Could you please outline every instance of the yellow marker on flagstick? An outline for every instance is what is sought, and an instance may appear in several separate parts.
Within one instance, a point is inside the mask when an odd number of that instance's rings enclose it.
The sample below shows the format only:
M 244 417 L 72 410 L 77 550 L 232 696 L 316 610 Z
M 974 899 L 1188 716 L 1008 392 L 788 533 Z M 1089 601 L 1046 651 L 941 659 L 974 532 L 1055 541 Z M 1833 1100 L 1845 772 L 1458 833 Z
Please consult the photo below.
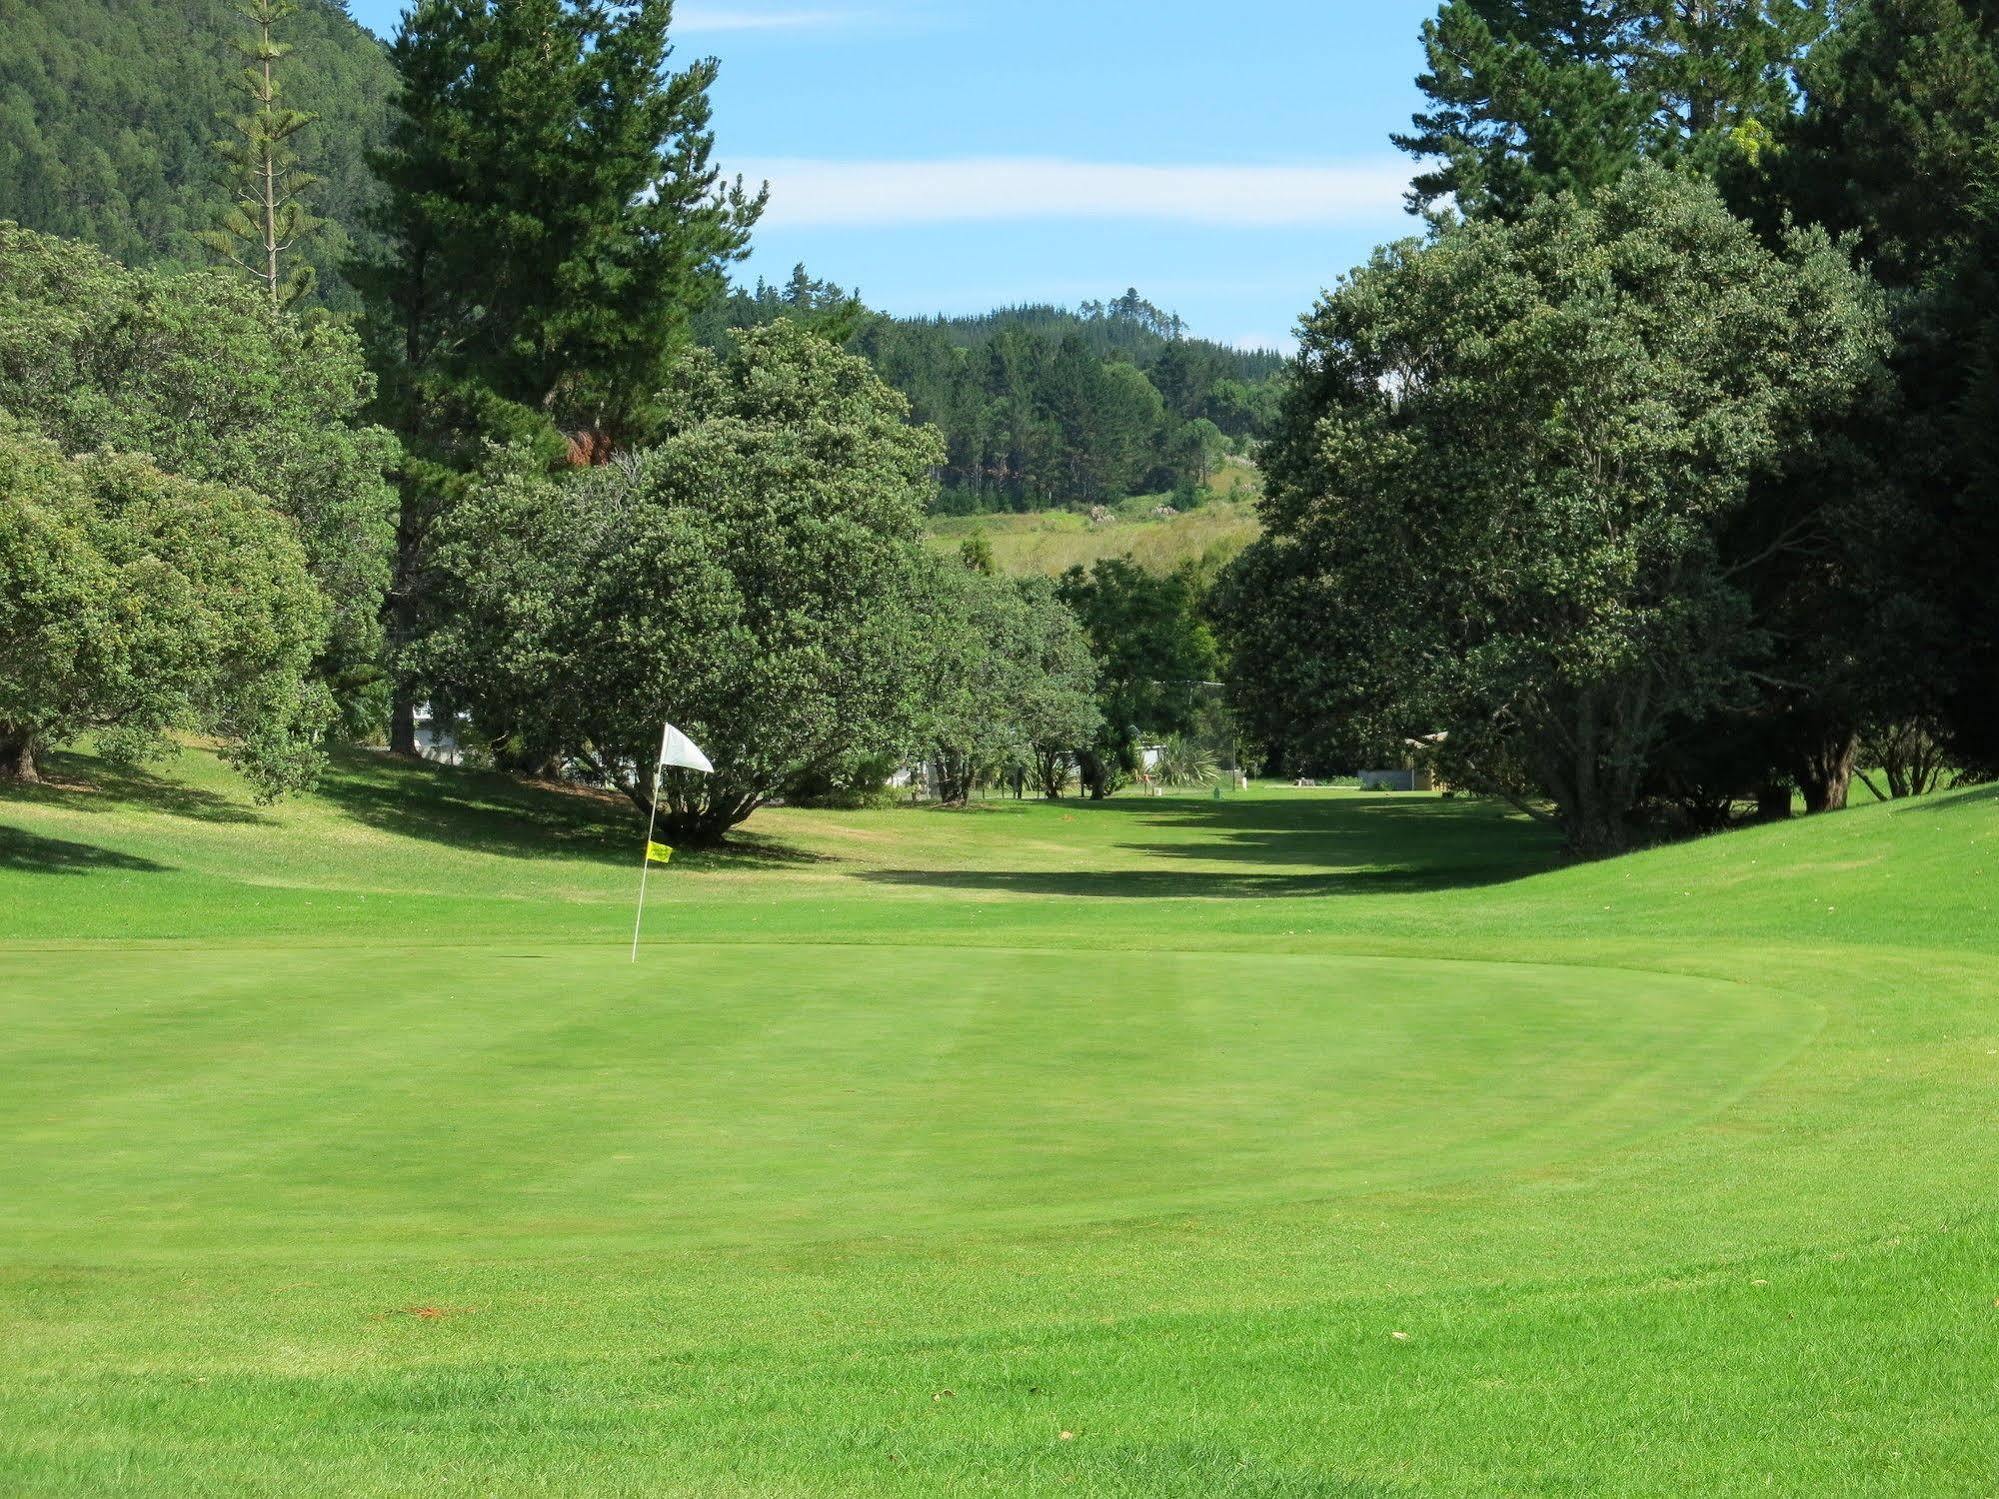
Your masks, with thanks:
M 669 846 L 655 842 L 648 841 L 648 858 L 650 862 L 661 864 L 669 864 L 674 850 Z

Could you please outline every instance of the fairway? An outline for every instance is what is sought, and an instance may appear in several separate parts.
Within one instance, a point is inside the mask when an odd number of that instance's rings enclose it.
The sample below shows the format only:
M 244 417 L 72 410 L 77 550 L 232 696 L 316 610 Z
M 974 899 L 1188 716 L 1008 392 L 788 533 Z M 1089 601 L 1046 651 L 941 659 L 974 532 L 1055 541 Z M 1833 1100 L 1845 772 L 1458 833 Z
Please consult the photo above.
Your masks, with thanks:
M 1979 792 L 1755 830 L 1593 866 L 1564 866 L 1542 830 L 1489 803 L 1261 789 L 1242 798 L 760 815 L 737 850 L 680 859 L 660 878 L 639 962 L 626 960 L 635 835 L 614 805 L 355 754 L 316 796 L 258 810 L 225 772 L 192 753 L 160 776 L 67 760 L 68 785 L 0 800 L 0 1491 L 12 1494 L 1989 1494 L 1999 1470 L 1999 1241 L 1992 1224 L 1999 1068 L 1999 929 L 1984 861 L 1999 847 L 1999 799 Z

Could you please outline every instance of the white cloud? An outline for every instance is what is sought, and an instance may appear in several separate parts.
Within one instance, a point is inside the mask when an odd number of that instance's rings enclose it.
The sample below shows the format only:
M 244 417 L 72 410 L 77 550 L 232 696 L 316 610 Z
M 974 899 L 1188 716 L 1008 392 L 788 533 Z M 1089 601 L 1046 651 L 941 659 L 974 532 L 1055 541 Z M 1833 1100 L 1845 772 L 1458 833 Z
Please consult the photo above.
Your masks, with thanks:
M 822 29 L 857 24 L 875 19 L 874 12 L 843 9 L 749 9 L 726 5 L 692 5 L 675 9 L 674 28 L 676 34 L 704 34 L 730 32 Z
M 772 158 L 739 164 L 746 177 L 771 181 L 773 195 L 763 223 L 778 227 L 984 222 L 1035 219 L 1166 221 L 1223 227 L 1265 227 L 1374 222 L 1399 216 L 1410 168 L 1397 158 L 1328 165 L 1170 165 L 1098 163 L 1046 158 L 977 158 L 931 161 L 837 161 L 807 158 Z

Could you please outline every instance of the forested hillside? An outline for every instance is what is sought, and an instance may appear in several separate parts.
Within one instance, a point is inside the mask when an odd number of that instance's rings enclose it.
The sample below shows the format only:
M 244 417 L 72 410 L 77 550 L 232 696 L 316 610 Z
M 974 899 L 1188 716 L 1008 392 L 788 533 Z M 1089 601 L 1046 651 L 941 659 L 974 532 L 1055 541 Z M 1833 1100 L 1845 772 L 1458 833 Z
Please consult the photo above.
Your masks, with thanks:
M 807 321 L 864 356 L 910 401 L 915 419 L 938 426 L 947 444 L 940 509 L 956 514 L 1099 506 L 1136 494 L 1173 492 L 1181 509 L 1197 505 L 1223 457 L 1256 441 L 1274 416 L 1283 355 L 1271 350 L 1243 351 L 1186 335 L 1183 322 L 1132 291 L 1108 302 L 1087 302 L 1074 310 L 1031 304 L 968 317 L 899 318 L 867 310 L 858 297 L 832 283 L 812 279 L 801 266 L 786 285 L 737 289 L 701 323 L 703 339 L 718 343 L 727 331 L 787 317 Z
M 211 259 L 193 236 L 213 224 L 222 193 L 214 142 L 228 130 L 223 118 L 242 107 L 233 87 L 242 65 L 230 42 L 249 33 L 232 0 L 0 0 L 0 219 L 94 244 L 129 264 L 200 265 Z M 381 138 L 394 79 L 382 45 L 348 17 L 343 0 L 302 0 L 299 12 L 282 23 L 282 38 L 297 48 L 282 70 L 287 103 L 319 116 L 298 147 L 321 183 L 312 207 L 330 221 L 326 233 L 307 247 L 327 298 L 339 304 L 350 296 L 336 272 L 373 184 L 364 153 Z
M 1173 492 L 1181 509 L 1197 505 L 1224 455 L 1245 452 L 1273 421 L 1281 354 L 1241 350 L 1189 336 L 1182 321 L 1133 292 L 1073 309 L 1029 304 L 966 317 L 899 318 L 870 310 L 843 288 L 800 270 L 783 286 L 738 287 L 696 319 L 696 337 L 719 348 L 731 332 L 787 317 L 809 323 L 868 360 L 910 401 L 913 420 L 936 425 L 946 440 L 938 508 L 946 513 L 1086 509 L 1137 495 Z M 235 41 L 249 36 L 234 0 L 0 0 L 0 219 L 94 245 L 129 265 L 204 266 L 215 258 L 196 238 L 214 227 L 226 193 L 216 144 L 242 106 Z M 318 117 L 295 144 L 304 168 L 322 179 L 306 205 L 328 222 L 299 251 L 318 273 L 321 299 L 343 309 L 356 303 L 342 272 L 375 187 L 365 155 L 382 141 L 395 78 L 384 47 L 349 17 L 343 0 L 304 0 L 277 32 L 295 50 L 280 64 L 285 103 Z

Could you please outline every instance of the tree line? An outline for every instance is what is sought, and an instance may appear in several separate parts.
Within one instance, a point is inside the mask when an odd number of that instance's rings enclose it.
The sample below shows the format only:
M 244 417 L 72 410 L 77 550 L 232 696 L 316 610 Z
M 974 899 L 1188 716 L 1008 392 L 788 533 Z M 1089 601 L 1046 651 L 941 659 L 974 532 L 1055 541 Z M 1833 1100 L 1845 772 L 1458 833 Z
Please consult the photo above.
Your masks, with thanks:
M 367 159 L 386 144 L 398 74 L 388 50 L 354 23 L 338 0 L 193 0 L 189 3 L 27 0 L 0 37 L 0 212 L 30 228 L 96 245 L 124 263 L 191 269 L 213 257 L 252 267 L 270 284 L 274 259 L 287 261 L 282 294 L 351 312 L 361 305 L 349 266 L 375 244 L 383 188 Z M 718 350 L 730 331 L 783 317 L 811 317 L 874 365 L 946 439 L 936 508 L 950 513 L 1090 506 L 1138 494 L 1176 494 L 1181 507 L 1199 502 L 1203 481 L 1223 453 L 1253 445 L 1274 414 L 1279 355 L 1236 350 L 1191 337 L 1182 322 L 1133 292 L 1073 309 L 1028 305 L 974 317 L 892 318 L 801 272 L 782 286 L 714 288 L 694 316 L 693 337 Z M 218 194 L 219 152 L 230 168 Z
M 0 520 L 0 774 L 29 775 L 46 748 L 88 733 L 112 753 L 148 753 L 189 728 L 219 735 L 268 795 L 309 782 L 329 738 L 380 733 L 409 753 L 423 703 L 501 765 L 584 776 L 650 804 L 649 726 L 669 712 L 718 752 L 716 778 L 663 784 L 669 826 L 713 838 L 771 796 L 863 795 L 897 758 L 927 754 L 954 795 L 996 771 L 1105 794 L 1136 770 L 1141 739 L 1208 730 L 1217 675 L 1270 765 L 1309 771 L 1422 752 L 1454 783 L 1558 820 L 1579 852 L 1844 802 L 1856 776 L 1895 796 L 1999 770 L 1999 619 L 1984 565 L 1993 548 L 1999 51 L 1993 7 L 1964 0 L 1712 5 L 1684 0 L 1448 0 L 1425 31 L 1430 102 L 1400 143 L 1425 164 L 1412 193 L 1427 232 L 1376 252 L 1306 318 L 1300 356 L 1279 375 L 1218 359 L 1136 294 L 1070 316 L 1041 309 L 959 323 L 888 320 L 802 272 L 786 287 L 729 292 L 764 197 L 713 168 L 712 59 L 672 66 L 664 0 L 418 0 L 387 53 L 396 82 L 365 230 L 338 267 L 362 308 L 349 318 L 296 294 L 312 226 L 242 184 L 276 179 L 315 218 L 279 28 L 324 12 L 246 0 L 232 200 L 219 226 L 237 274 L 128 268 L 76 244 L 10 227 L 0 234 L 0 446 L 11 499 Z M 1077 504 L 1156 475 L 1161 434 L 1218 420 L 1239 385 L 1278 398 L 1263 448 L 1265 536 L 1217 579 L 1104 564 L 1048 587 L 994 579 L 979 557 L 937 559 L 919 535 L 940 486 L 1057 485 Z
M 783 318 L 804 319 L 866 358 L 911 404 L 912 419 L 936 427 L 945 442 L 935 509 L 948 515 L 1094 506 L 1141 494 L 1170 494 L 1181 509 L 1200 504 L 1207 479 L 1226 454 L 1250 452 L 1274 418 L 1284 360 L 1274 352 L 1238 350 L 1188 336 L 1182 322 L 1131 290 L 1106 302 L 1086 302 L 1075 310 L 1031 304 L 971 317 L 900 318 L 867 309 L 857 294 L 811 276 L 800 265 L 786 284 L 736 288 L 697 317 L 697 337 L 715 347 L 733 331 Z
M 1381 250 L 1314 309 L 1266 462 L 1265 534 L 1222 580 L 1217 599 L 1239 705 L 1273 760 L 1303 770 L 1425 749 L 1458 786 L 1502 795 L 1558 821 L 1583 853 L 1740 819 L 1843 807 L 1856 775 L 1889 796 L 1999 770 L 1999 609 L 1986 572 L 1999 532 L 1992 439 L 1999 374 L 1999 8 L 1972 0 L 1862 0 L 1833 12 L 1805 0 L 1449 0 L 1425 28 L 1427 108 L 1396 142 L 1428 165 L 1411 192 L 1429 232 Z
M 226 118 L 214 271 L 128 267 L 77 242 L 0 224 L 0 777 L 33 779 L 48 751 L 85 736 L 114 759 L 168 754 L 186 733 L 215 735 L 264 797 L 311 785 L 332 741 L 387 736 L 391 750 L 413 754 L 420 707 L 501 767 L 591 780 L 651 809 L 674 837 L 716 839 L 770 798 L 868 795 L 906 758 L 928 756 L 957 800 L 980 778 L 1018 770 L 1059 795 L 1076 772 L 1101 796 L 1137 764 L 1136 740 L 1176 710 L 1134 703 L 1148 665 L 1116 633 L 1161 626 L 1200 647 L 1171 668 L 1189 683 L 1216 670 L 1192 593 L 1107 565 L 1052 586 L 996 577 L 975 558 L 939 558 L 922 540 L 946 443 L 859 352 L 848 297 L 823 293 L 702 337 L 763 206 L 762 192 L 713 168 L 712 59 L 671 67 L 667 0 L 417 0 L 387 52 L 397 82 L 365 230 L 337 269 L 362 306 L 348 317 L 308 294 L 316 185 L 288 88 L 293 0 L 242 0 L 239 102 Z M 668 714 L 711 750 L 716 775 L 653 777 L 651 749 Z M 1178 328 L 1140 330 L 1169 352 Z

